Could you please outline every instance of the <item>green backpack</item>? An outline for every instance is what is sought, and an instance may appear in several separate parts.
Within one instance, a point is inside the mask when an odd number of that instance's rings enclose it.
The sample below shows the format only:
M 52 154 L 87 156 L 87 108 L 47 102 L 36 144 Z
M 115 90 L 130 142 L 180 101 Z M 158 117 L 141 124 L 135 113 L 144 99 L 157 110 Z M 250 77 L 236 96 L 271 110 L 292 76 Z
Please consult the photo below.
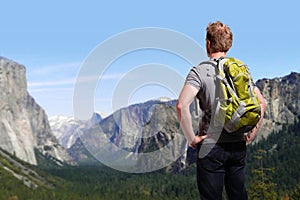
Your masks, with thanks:
M 217 95 L 218 93 L 215 115 L 215 119 L 221 121 L 223 125 L 223 129 L 228 133 L 245 133 L 253 129 L 256 125 L 260 119 L 261 111 L 260 106 L 260 102 L 254 90 L 254 83 L 247 67 L 243 62 L 234 58 L 223 58 L 216 60 L 218 64 L 217 75 Z

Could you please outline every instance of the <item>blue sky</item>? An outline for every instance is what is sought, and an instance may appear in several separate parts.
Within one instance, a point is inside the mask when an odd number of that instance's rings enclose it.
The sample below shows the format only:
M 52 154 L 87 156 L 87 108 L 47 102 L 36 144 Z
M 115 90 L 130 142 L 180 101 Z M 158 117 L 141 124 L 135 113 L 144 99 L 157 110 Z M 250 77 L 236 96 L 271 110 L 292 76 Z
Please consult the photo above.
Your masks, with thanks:
M 234 33 L 234 41 L 232 49 L 228 52 L 228 56 L 234 56 L 244 61 L 250 68 L 254 79 L 280 77 L 288 74 L 292 71 L 300 72 L 300 63 L 299 48 L 300 44 L 299 5 L 298 1 L 260 1 L 256 0 L 244 2 L 238 1 L 164 1 L 153 0 L 149 1 L 60 1 L 12 1 L 1 1 L 0 55 L 6 57 L 26 66 L 29 92 L 46 111 L 49 116 L 61 114 L 69 116 L 73 114 L 73 100 L 74 84 L 82 64 L 93 49 L 107 39 L 122 32 L 133 29 L 147 27 L 159 27 L 177 31 L 186 35 L 204 46 L 205 28 L 209 22 L 220 20 L 229 25 Z M 110 69 L 106 71 L 107 87 L 99 89 L 95 92 L 95 111 L 103 112 L 108 114 L 112 111 L 111 104 L 111 97 L 114 84 L 127 72 L 144 63 L 159 63 L 168 64 L 185 77 L 191 67 L 187 63 L 168 53 L 157 51 L 146 50 L 119 58 Z M 128 103 L 133 103 L 163 96 L 177 97 L 171 91 L 156 85 L 142 87 L 133 93 Z

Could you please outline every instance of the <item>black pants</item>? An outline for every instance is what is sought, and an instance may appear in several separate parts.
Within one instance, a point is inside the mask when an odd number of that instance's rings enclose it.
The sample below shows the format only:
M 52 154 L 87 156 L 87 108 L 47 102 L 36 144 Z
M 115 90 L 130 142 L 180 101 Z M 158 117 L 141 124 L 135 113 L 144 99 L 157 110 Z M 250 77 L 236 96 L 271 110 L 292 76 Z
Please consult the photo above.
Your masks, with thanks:
M 201 200 L 221 200 L 224 184 L 226 190 L 227 196 L 229 200 L 248 200 L 247 193 L 245 187 L 245 176 L 246 154 L 246 142 L 239 142 L 237 143 L 218 143 L 213 145 L 204 144 L 199 146 L 198 151 L 198 155 L 201 155 L 201 152 L 204 157 L 198 156 L 197 163 L 197 179 L 198 189 L 200 194 Z

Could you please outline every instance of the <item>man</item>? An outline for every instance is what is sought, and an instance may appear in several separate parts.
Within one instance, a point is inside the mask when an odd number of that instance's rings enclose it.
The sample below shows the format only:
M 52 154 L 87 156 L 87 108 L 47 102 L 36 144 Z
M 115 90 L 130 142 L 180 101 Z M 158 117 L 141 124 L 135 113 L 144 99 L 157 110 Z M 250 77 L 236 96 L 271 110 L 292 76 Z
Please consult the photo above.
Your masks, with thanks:
M 211 62 L 205 62 L 191 69 L 187 77 L 176 106 L 177 114 L 180 125 L 191 148 L 198 147 L 197 170 L 197 183 L 200 196 L 202 200 L 206 199 L 213 200 L 222 199 L 222 194 L 224 183 L 228 199 L 248 199 L 245 187 L 246 144 L 253 140 L 262 122 L 266 105 L 264 100 L 257 86 L 254 90 L 260 100 L 261 112 L 261 117 L 256 127 L 252 129 L 248 135 L 238 134 L 240 135 L 231 135 L 222 131 L 224 129 L 217 129 L 209 122 L 214 113 L 213 106 L 216 100 L 215 68 L 217 64 L 214 65 L 209 63 L 217 62 L 218 59 L 226 57 L 226 54 L 232 45 L 233 36 L 230 28 L 221 22 L 217 21 L 209 24 L 206 30 L 206 50 Z M 198 135 L 195 136 L 192 124 L 190 110 L 190 106 L 196 96 L 199 100 L 199 104 L 202 111 L 201 119 L 198 130 Z

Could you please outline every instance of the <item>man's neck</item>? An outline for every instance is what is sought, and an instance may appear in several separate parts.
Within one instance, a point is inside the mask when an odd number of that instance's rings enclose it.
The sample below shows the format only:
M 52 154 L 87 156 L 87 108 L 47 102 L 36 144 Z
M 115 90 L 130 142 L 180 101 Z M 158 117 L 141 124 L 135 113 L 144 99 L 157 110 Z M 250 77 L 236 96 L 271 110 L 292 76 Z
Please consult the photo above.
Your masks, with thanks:
M 209 56 L 211 59 L 223 57 L 226 57 L 226 53 L 224 52 L 218 52 L 214 53 L 211 53 Z

